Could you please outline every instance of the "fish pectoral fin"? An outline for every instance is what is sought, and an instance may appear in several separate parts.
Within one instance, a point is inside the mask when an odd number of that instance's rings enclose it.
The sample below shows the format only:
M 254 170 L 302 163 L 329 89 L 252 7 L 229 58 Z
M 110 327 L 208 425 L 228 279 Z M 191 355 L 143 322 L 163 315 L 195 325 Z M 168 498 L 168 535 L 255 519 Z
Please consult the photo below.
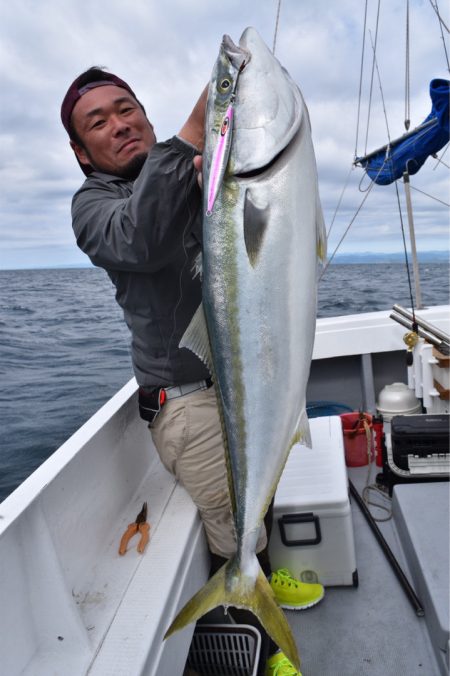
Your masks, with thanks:
M 248 257 L 253 268 L 257 263 L 262 246 L 266 230 L 269 217 L 269 205 L 261 208 L 256 205 L 253 200 L 250 191 L 246 189 L 244 203 L 244 239 Z
M 268 580 L 260 568 L 255 583 L 249 581 L 239 568 L 236 560 L 232 559 L 224 565 L 184 607 L 178 614 L 165 634 L 165 638 L 199 618 L 207 612 L 220 605 L 250 610 L 257 618 L 274 641 L 296 667 L 300 669 L 300 661 L 296 645 L 290 627 L 282 610 L 278 605 Z
M 310 429 L 309 422 L 305 409 L 303 409 L 300 415 L 299 420 L 297 427 L 291 446 L 291 449 L 294 444 L 299 443 L 312 449 L 312 442 Z
M 212 359 L 209 337 L 204 313 L 203 304 L 201 303 L 198 308 L 180 341 L 179 348 L 186 348 L 192 351 L 207 367 L 211 375 L 213 374 Z

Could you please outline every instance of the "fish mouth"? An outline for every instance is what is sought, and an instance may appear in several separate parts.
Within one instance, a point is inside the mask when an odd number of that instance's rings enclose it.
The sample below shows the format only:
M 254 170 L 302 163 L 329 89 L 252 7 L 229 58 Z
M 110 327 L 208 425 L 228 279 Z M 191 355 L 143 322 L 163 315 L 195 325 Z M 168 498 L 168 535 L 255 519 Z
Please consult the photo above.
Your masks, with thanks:
M 241 45 L 242 44 L 236 45 L 229 35 L 224 35 L 222 42 L 222 48 L 227 56 L 230 62 L 238 71 L 246 65 L 247 65 L 251 58 L 250 51 Z

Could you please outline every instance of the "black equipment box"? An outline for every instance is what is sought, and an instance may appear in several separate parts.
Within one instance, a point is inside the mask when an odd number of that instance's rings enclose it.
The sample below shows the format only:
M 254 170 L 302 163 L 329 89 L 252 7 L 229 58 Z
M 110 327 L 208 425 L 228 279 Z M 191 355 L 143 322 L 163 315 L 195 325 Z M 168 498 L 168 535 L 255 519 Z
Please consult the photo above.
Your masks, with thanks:
M 449 426 L 450 416 L 446 414 L 420 414 L 422 415 L 394 416 L 391 421 L 391 440 L 393 461 L 398 468 L 414 473 L 422 473 L 420 469 L 433 473 L 430 465 L 437 464 L 442 472 L 442 463 L 447 464 L 449 456 Z

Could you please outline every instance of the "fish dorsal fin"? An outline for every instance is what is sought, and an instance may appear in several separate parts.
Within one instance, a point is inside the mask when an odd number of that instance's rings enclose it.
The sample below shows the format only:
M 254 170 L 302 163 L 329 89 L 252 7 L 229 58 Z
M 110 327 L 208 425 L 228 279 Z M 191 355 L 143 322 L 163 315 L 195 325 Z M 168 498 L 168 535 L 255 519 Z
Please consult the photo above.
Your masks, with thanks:
M 252 198 L 251 192 L 246 189 L 244 204 L 244 240 L 249 260 L 252 267 L 256 266 L 262 246 L 267 226 L 269 215 L 269 205 L 262 207 L 257 206 Z
M 201 303 L 198 308 L 180 341 L 179 348 L 186 348 L 192 351 L 206 366 L 212 375 L 212 360 L 209 337 L 204 313 L 203 304 Z

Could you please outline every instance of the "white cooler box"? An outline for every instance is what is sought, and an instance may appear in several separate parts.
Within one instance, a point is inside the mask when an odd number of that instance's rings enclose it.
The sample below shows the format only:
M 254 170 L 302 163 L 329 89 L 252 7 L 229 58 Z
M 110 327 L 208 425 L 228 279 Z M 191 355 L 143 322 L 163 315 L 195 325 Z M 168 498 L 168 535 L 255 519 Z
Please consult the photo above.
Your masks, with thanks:
M 348 486 L 341 421 L 339 416 L 313 418 L 309 421 L 312 439 L 312 449 L 296 444 L 292 449 L 282 475 L 275 495 L 273 528 L 270 543 L 270 554 L 272 569 L 287 568 L 293 576 L 305 582 L 313 582 L 317 580 L 325 586 L 344 585 L 357 586 L 358 582 L 351 511 L 348 492 Z

